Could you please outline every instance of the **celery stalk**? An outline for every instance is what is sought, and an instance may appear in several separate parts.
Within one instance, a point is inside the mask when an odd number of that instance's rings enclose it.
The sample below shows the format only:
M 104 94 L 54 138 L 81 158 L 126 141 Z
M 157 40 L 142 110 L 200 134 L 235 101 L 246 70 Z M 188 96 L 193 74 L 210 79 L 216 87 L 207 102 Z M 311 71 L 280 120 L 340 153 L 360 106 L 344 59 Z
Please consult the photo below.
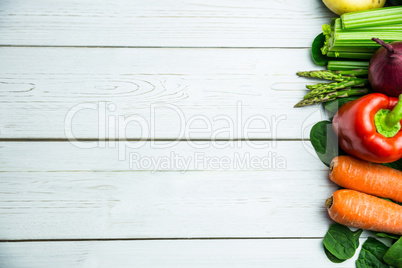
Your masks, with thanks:
M 402 32 L 402 24 L 389 24 L 387 25 L 383 25 L 367 27 L 363 27 L 348 29 L 342 29 L 342 31 L 349 32 L 358 32 L 362 31 L 365 32 L 369 32 L 374 31 L 372 32 L 379 31 L 385 31 L 398 32 Z
M 366 44 L 377 44 L 370 39 L 374 37 L 379 38 L 387 42 L 397 41 L 402 40 L 402 31 L 363 31 L 349 32 L 342 31 L 338 32 L 335 32 L 335 43 L 344 41 L 349 42 L 356 42 L 356 43 L 360 42 Z
M 381 8 L 354 12 L 346 13 L 341 16 L 342 26 L 343 29 L 350 29 L 362 27 L 371 27 L 376 26 L 402 23 L 402 6 L 394 6 L 392 7 Z
M 368 71 L 369 61 L 359 61 L 343 60 L 337 61 L 333 60 L 335 61 L 329 61 L 327 67 L 328 70 L 336 71 L 340 71 L 355 70 L 359 69 L 363 71 L 368 73 Z
M 338 44 L 338 46 L 334 46 L 329 49 L 329 52 L 365 52 L 373 54 L 378 48 L 379 47 L 366 47 L 362 45 L 359 47 L 354 46 L 353 42 L 349 44 Z
M 328 58 L 329 57 L 345 58 L 352 59 L 367 59 L 365 60 L 371 59 L 371 58 L 373 55 L 373 53 L 367 52 L 366 53 L 362 52 L 361 53 L 357 52 L 335 52 L 331 51 L 327 53 Z
M 370 39 L 374 37 L 382 39 L 386 42 L 390 42 L 402 40 L 402 24 L 381 25 L 375 26 L 369 26 L 363 28 L 343 29 L 341 19 L 337 18 L 332 20 L 330 25 L 323 25 L 323 29 L 325 29 L 324 34 L 326 38 L 326 42 L 321 50 L 323 54 L 329 57 L 335 57 L 355 59 L 369 59 L 380 46 L 380 45 Z M 402 12 L 402 9 L 398 10 Z

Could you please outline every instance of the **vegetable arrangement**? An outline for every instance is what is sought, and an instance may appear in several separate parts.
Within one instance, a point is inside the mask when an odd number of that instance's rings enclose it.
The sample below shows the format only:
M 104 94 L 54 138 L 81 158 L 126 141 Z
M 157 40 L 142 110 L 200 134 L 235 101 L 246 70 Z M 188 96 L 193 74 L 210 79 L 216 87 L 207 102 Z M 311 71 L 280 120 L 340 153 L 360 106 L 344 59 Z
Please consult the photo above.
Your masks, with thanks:
M 402 6 L 393 6 L 391 7 L 381 8 L 343 14 L 340 18 L 333 19 L 329 25 L 323 24 L 323 32 L 316 37 L 312 45 L 312 57 L 315 63 L 321 66 L 327 66 L 327 70 L 315 72 L 314 76 L 307 76 L 326 80 L 332 80 L 328 73 L 339 76 L 335 82 L 306 85 L 307 89 L 312 90 L 294 107 L 300 107 L 352 96 L 362 96 L 374 90 L 397 98 L 402 91 Z M 298 72 L 298 76 L 306 76 L 310 72 Z
M 369 230 L 379 238 L 388 240 L 386 244 L 370 236 L 363 244 L 356 263 L 357 268 L 382 267 L 393 267 L 402 268 L 402 71 L 402 6 L 371 9 L 370 1 L 324 0 L 327 6 L 342 17 L 333 19 L 329 25 L 323 25 L 323 32 L 314 39 L 312 46 L 312 58 L 318 65 L 327 66 L 327 70 L 298 72 L 297 76 L 329 81 L 305 86 L 310 90 L 295 107 L 301 107 L 322 102 L 332 119 L 328 121 L 321 121 L 314 125 L 310 133 L 310 140 L 320 160 L 329 167 L 329 179 L 343 188 L 334 192 L 325 202 L 329 216 L 337 223 L 331 225 L 323 241 L 325 254 L 333 263 L 339 263 L 353 257 L 359 245 L 359 239 L 363 230 Z M 386 1 L 377 1 L 380 8 Z M 392 0 L 396 4 L 402 4 L 401 0 Z M 352 232 L 348 227 L 358 228 Z M 345 13 L 357 9 L 362 11 Z

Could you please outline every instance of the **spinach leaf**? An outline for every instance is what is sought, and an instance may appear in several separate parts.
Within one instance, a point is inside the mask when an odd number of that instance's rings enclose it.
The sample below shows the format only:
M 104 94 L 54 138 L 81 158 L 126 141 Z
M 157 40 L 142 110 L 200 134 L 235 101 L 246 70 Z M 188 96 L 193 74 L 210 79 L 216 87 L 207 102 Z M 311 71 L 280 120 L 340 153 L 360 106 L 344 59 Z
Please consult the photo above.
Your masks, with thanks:
M 402 268 L 402 237 L 401 237 L 393 244 L 385 254 L 384 257 L 384 261 L 388 264 L 395 267 L 400 268 Z
M 388 238 L 396 240 L 397 240 L 402 236 L 392 234 L 384 233 L 379 232 L 371 231 L 373 233 L 377 236 L 383 238 Z
M 323 103 L 325 109 L 329 112 L 331 117 L 333 117 L 341 106 L 346 103 L 350 101 L 355 100 L 359 98 L 361 98 L 357 96 L 352 96 L 354 97 L 340 98 L 339 98 L 329 102 Z
M 325 165 L 329 166 L 333 158 L 339 155 L 339 150 L 338 139 L 334 131 L 333 131 L 331 122 L 327 121 L 320 121 L 313 126 L 310 133 L 310 140 L 319 158 Z
M 331 262 L 336 263 L 341 263 L 345 261 L 345 260 L 338 259 L 337 257 L 336 257 L 331 253 L 324 247 L 324 251 L 327 257 Z
M 328 57 L 322 54 L 321 49 L 323 46 L 325 41 L 325 37 L 323 33 L 320 33 L 314 40 L 312 44 L 311 52 L 313 60 L 315 63 L 321 66 L 325 66 L 328 63 L 329 59 Z
M 345 260 L 351 258 L 354 254 L 359 245 L 359 238 L 363 230 L 360 229 L 354 232 L 353 232 L 347 227 L 337 223 L 331 225 L 327 233 L 324 238 L 323 242 L 326 249 L 335 257 L 340 260 Z
M 386 245 L 374 238 L 369 237 L 363 244 L 362 247 L 361 251 L 358 258 L 356 262 L 356 267 L 359 268 L 389 268 L 389 266 L 383 262 L 383 258 L 388 249 Z

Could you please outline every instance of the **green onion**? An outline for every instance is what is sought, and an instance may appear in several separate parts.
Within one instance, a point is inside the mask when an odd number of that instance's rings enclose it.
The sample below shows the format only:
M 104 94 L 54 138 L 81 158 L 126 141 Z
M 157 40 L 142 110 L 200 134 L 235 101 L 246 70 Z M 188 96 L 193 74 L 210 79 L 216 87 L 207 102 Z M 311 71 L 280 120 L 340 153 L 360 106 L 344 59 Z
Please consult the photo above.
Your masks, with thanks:
M 341 16 L 342 26 L 343 29 L 349 29 L 356 28 L 377 26 L 381 25 L 398 24 L 402 23 L 402 6 L 394 6 L 390 7 L 375 9 L 360 11 L 356 12 L 346 13 Z

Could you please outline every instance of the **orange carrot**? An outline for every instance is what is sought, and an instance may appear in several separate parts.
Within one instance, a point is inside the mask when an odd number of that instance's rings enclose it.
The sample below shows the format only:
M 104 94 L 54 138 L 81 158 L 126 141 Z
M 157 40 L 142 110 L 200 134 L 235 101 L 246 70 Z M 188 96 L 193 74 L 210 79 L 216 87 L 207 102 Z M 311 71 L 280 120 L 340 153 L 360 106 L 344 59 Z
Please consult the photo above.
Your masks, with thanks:
M 352 190 L 345 189 L 334 192 L 332 196 L 326 200 L 325 204 L 328 210 L 330 216 L 334 221 L 346 226 L 387 233 L 402 235 L 402 206 L 392 202 L 370 195 Z
M 382 165 L 368 162 L 349 156 L 338 156 L 333 159 L 330 166 L 329 176 L 332 181 L 345 188 L 350 189 L 385 198 L 388 198 L 398 202 L 402 202 L 402 172 Z

